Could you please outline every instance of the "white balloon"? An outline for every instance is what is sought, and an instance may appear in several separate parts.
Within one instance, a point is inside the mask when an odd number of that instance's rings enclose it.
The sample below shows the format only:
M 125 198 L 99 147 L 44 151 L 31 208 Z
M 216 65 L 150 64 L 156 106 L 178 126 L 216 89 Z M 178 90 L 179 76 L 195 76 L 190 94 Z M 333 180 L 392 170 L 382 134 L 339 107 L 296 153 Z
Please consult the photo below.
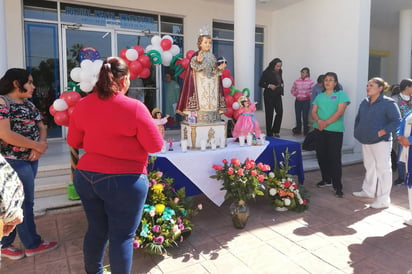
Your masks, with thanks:
M 157 35 L 156 35 L 152 37 L 151 40 L 151 44 L 154 46 L 159 46 L 160 48 L 161 37 Z
M 234 102 L 232 105 L 232 109 L 236 110 L 239 109 L 240 105 L 238 102 Z
M 149 45 L 145 48 L 145 52 L 148 53 L 149 51 L 153 49 L 153 45 Z
M 80 77 L 81 69 L 80 67 L 76 67 L 71 70 L 70 75 L 71 79 L 76 82 L 80 82 Z
M 57 99 L 53 102 L 53 106 L 56 111 L 63 111 L 68 109 L 68 105 L 64 99 Z
M 173 38 L 169 35 L 165 35 L 164 34 L 163 39 L 167 39 L 171 41 L 173 45 L 174 40 L 173 42 Z
M 80 82 L 90 82 L 93 77 L 93 72 L 92 70 L 88 70 L 82 69 L 80 73 Z
M 153 46 L 152 50 L 156 50 L 157 51 L 162 55 L 164 51 L 161 47 L 162 46 Z
M 90 82 L 86 81 L 85 82 L 81 82 L 80 85 L 80 89 L 83 91 L 88 93 L 88 92 L 92 91 L 94 85 Z
M 170 51 L 172 54 L 174 56 L 180 53 L 180 49 L 179 46 L 175 45 L 172 45 L 171 49 L 170 50 Z
M 138 52 L 134 49 L 128 49 L 125 54 L 127 59 L 131 61 L 134 61 L 138 59 Z
M 171 52 L 169 51 L 164 51 L 162 54 L 162 60 L 165 61 L 169 62 L 170 64 L 170 60 L 171 61 L 173 57 Z
M 232 84 L 232 80 L 229 78 L 225 78 L 222 80 L 222 84 L 224 88 L 230 88 Z
M 83 70 L 92 70 L 93 68 L 93 62 L 91 60 L 87 59 L 86 59 L 82 61 L 80 65 L 80 66 L 82 69 Z
M 167 66 L 165 67 L 170 66 L 171 61 L 170 60 L 166 60 L 162 59 L 162 65 Z
M 103 64 L 103 61 L 101 60 L 95 60 L 93 63 L 93 71 L 98 74 L 100 71 Z

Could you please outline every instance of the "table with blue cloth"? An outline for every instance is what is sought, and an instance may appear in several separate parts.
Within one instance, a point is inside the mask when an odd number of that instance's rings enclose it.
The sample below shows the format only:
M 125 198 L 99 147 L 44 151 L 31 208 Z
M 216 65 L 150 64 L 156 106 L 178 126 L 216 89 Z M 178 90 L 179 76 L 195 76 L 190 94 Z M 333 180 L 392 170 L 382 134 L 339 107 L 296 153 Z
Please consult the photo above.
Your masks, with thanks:
M 255 159 L 256 163 L 262 162 L 271 166 L 272 171 L 274 168 L 275 159 L 274 152 L 276 155 L 277 164 L 284 161 L 283 156 L 287 148 L 289 153 L 296 152 L 290 159 L 289 165 L 291 166 L 289 174 L 297 176 L 300 184 L 304 183 L 304 173 L 300 143 L 281 139 L 268 137 L 263 145 L 251 146 L 246 145 L 242 147 L 232 138 L 227 139 L 227 146 L 224 148 L 218 148 L 214 150 L 208 149 L 204 151 L 196 150 L 190 150 L 183 153 L 180 147 L 180 142 L 173 142 L 173 151 L 167 151 L 164 153 L 153 154 L 156 158 L 152 169 L 163 171 L 164 176 L 174 178 L 174 186 L 177 190 L 185 186 L 186 195 L 191 196 L 200 194 L 204 194 L 219 207 L 224 201 L 225 190 L 221 190 L 222 182 L 215 179 L 210 178 L 210 176 L 216 174 L 211 165 L 222 164 L 222 160 L 226 158 L 229 162 L 232 158 L 237 158 L 243 163 L 247 158 Z

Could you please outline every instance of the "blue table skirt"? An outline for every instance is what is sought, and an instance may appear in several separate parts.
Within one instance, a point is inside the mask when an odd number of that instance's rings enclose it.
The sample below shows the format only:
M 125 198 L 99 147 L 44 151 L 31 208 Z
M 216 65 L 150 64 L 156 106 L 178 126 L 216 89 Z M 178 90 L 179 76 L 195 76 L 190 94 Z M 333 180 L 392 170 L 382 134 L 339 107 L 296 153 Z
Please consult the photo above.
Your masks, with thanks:
M 273 171 L 274 165 L 274 151 L 276 154 L 276 159 L 278 162 L 284 161 L 282 154 L 288 149 L 289 153 L 296 152 L 290 159 L 290 163 L 291 169 L 288 174 L 297 176 L 300 184 L 303 184 L 304 180 L 304 173 L 300 143 L 276 138 L 267 137 L 266 140 L 269 141 L 269 145 L 256 160 L 256 163 L 262 162 L 262 163 L 270 165 Z M 158 157 L 155 162 L 153 167 L 155 170 L 159 170 L 163 172 L 164 176 L 173 178 L 175 188 L 178 189 L 185 187 L 187 196 L 202 194 L 201 190 L 165 157 Z M 213 168 L 211 167 L 202 167 L 200 163 L 198 168 Z

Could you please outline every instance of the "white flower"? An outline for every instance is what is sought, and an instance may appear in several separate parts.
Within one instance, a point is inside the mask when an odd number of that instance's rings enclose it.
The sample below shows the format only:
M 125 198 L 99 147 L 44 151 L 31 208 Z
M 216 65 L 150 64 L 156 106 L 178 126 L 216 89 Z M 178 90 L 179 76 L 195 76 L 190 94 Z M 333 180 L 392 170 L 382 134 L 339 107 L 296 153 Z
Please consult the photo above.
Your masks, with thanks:
M 197 206 L 199 210 L 202 210 L 203 207 L 201 203 L 199 204 L 197 205 L 199 206 Z
M 275 176 L 276 175 L 272 172 L 270 172 L 268 176 L 271 178 L 274 178 Z
M 270 196 L 275 196 L 277 192 L 275 188 L 271 188 L 269 191 Z
M 292 201 L 288 198 L 285 198 L 284 201 L 284 205 L 286 206 L 290 206 L 291 202 Z

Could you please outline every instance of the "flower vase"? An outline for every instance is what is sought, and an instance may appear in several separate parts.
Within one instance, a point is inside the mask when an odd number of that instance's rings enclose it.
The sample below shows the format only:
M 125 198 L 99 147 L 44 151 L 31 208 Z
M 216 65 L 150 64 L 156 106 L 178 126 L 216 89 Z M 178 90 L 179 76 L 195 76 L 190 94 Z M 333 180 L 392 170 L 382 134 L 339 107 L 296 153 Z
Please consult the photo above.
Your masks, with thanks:
M 230 213 L 232 218 L 232 222 L 235 228 L 242 229 L 245 227 L 250 213 L 249 206 L 243 201 L 236 201 L 238 202 L 233 202 L 230 206 Z

